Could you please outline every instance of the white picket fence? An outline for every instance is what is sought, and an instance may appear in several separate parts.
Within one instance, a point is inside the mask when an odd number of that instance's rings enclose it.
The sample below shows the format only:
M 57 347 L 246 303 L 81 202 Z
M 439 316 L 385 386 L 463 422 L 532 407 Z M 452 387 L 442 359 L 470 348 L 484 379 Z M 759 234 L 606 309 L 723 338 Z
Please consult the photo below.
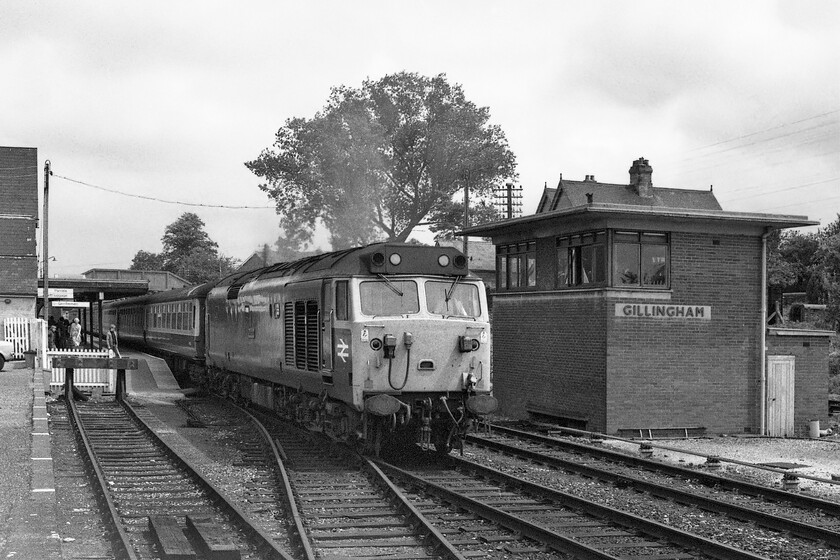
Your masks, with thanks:
M 24 352 L 30 350 L 30 319 L 23 317 L 13 317 L 4 319 L 4 339 L 13 343 L 13 359 L 24 359 Z
M 116 370 L 85 368 L 75 368 L 73 376 L 73 383 L 75 387 L 83 387 L 88 388 L 101 387 L 106 393 L 116 393 Z M 50 383 L 51 389 L 63 387 L 65 380 L 65 368 L 51 368 L 52 358 L 66 356 L 104 358 L 109 357 L 108 351 L 84 349 L 75 350 L 67 349 L 46 351 L 45 363 L 51 370 L 51 378 Z

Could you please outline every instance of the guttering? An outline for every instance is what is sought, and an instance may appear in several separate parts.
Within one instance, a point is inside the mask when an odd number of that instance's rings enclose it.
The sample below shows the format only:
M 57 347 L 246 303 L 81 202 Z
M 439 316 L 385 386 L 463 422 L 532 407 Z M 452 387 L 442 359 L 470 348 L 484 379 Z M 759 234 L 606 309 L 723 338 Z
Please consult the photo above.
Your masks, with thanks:
M 761 270 L 761 313 L 760 336 L 760 435 L 766 435 L 766 422 L 767 410 L 766 395 L 767 391 L 766 366 L 766 343 L 767 321 L 767 239 L 771 231 L 771 227 L 766 227 L 764 232 L 761 237 L 762 247 Z

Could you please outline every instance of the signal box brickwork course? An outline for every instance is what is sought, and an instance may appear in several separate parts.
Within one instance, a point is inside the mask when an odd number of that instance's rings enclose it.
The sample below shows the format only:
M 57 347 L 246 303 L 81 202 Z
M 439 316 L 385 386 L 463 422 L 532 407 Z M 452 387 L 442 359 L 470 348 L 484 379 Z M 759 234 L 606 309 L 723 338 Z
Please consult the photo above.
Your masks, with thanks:
M 589 175 L 585 181 L 561 181 L 557 189 L 547 189 L 536 215 L 470 228 L 466 234 L 492 238 L 497 248 L 497 289 L 493 297 L 493 390 L 500 403 L 500 414 L 516 418 L 534 417 L 554 420 L 569 426 L 608 433 L 665 428 L 705 428 L 706 433 L 760 433 L 769 402 L 762 402 L 762 296 L 763 236 L 771 230 L 814 224 L 801 216 L 723 212 L 711 193 L 652 188 L 648 162 L 643 161 L 640 190 L 632 167 L 630 185 L 600 184 Z M 819 417 L 827 412 L 827 395 L 813 397 L 827 386 L 824 359 L 799 359 L 795 367 L 795 408 L 789 412 L 798 433 L 807 433 L 809 416 Z M 626 262 L 638 265 L 639 275 L 627 275 Z M 638 239 L 628 252 L 627 239 Z

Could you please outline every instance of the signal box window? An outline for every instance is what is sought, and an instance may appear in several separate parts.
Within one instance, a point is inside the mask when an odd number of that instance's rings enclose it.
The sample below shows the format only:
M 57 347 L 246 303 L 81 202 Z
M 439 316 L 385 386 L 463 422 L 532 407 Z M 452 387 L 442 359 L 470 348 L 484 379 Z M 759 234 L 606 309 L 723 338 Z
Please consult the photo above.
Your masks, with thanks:
M 497 247 L 497 287 L 501 290 L 515 290 L 532 288 L 536 286 L 536 242 L 528 242 L 501 246 Z
M 561 288 L 566 287 L 597 285 L 603 285 L 606 281 L 606 232 L 602 231 L 562 237 L 557 240 L 557 256 L 558 260 L 556 286 Z
M 637 287 L 664 288 L 669 285 L 669 247 L 667 233 L 614 232 L 613 244 L 613 285 L 618 286 L 632 286 Z
M 348 320 L 349 316 L 349 308 L 348 285 L 348 281 L 337 281 L 335 285 L 335 314 L 336 320 Z
M 362 312 L 366 315 L 379 316 L 396 316 L 415 313 L 419 313 L 419 304 L 417 284 L 413 281 L 395 280 L 385 281 L 365 281 L 360 284 L 360 300 Z

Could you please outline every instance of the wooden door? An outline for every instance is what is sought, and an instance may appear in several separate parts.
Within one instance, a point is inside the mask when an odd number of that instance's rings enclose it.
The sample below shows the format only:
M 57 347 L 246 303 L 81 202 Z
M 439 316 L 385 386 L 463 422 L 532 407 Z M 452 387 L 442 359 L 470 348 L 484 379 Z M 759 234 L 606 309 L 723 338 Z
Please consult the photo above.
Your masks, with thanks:
M 794 391 L 795 369 L 795 356 L 767 356 L 767 435 L 777 437 L 794 437 Z

